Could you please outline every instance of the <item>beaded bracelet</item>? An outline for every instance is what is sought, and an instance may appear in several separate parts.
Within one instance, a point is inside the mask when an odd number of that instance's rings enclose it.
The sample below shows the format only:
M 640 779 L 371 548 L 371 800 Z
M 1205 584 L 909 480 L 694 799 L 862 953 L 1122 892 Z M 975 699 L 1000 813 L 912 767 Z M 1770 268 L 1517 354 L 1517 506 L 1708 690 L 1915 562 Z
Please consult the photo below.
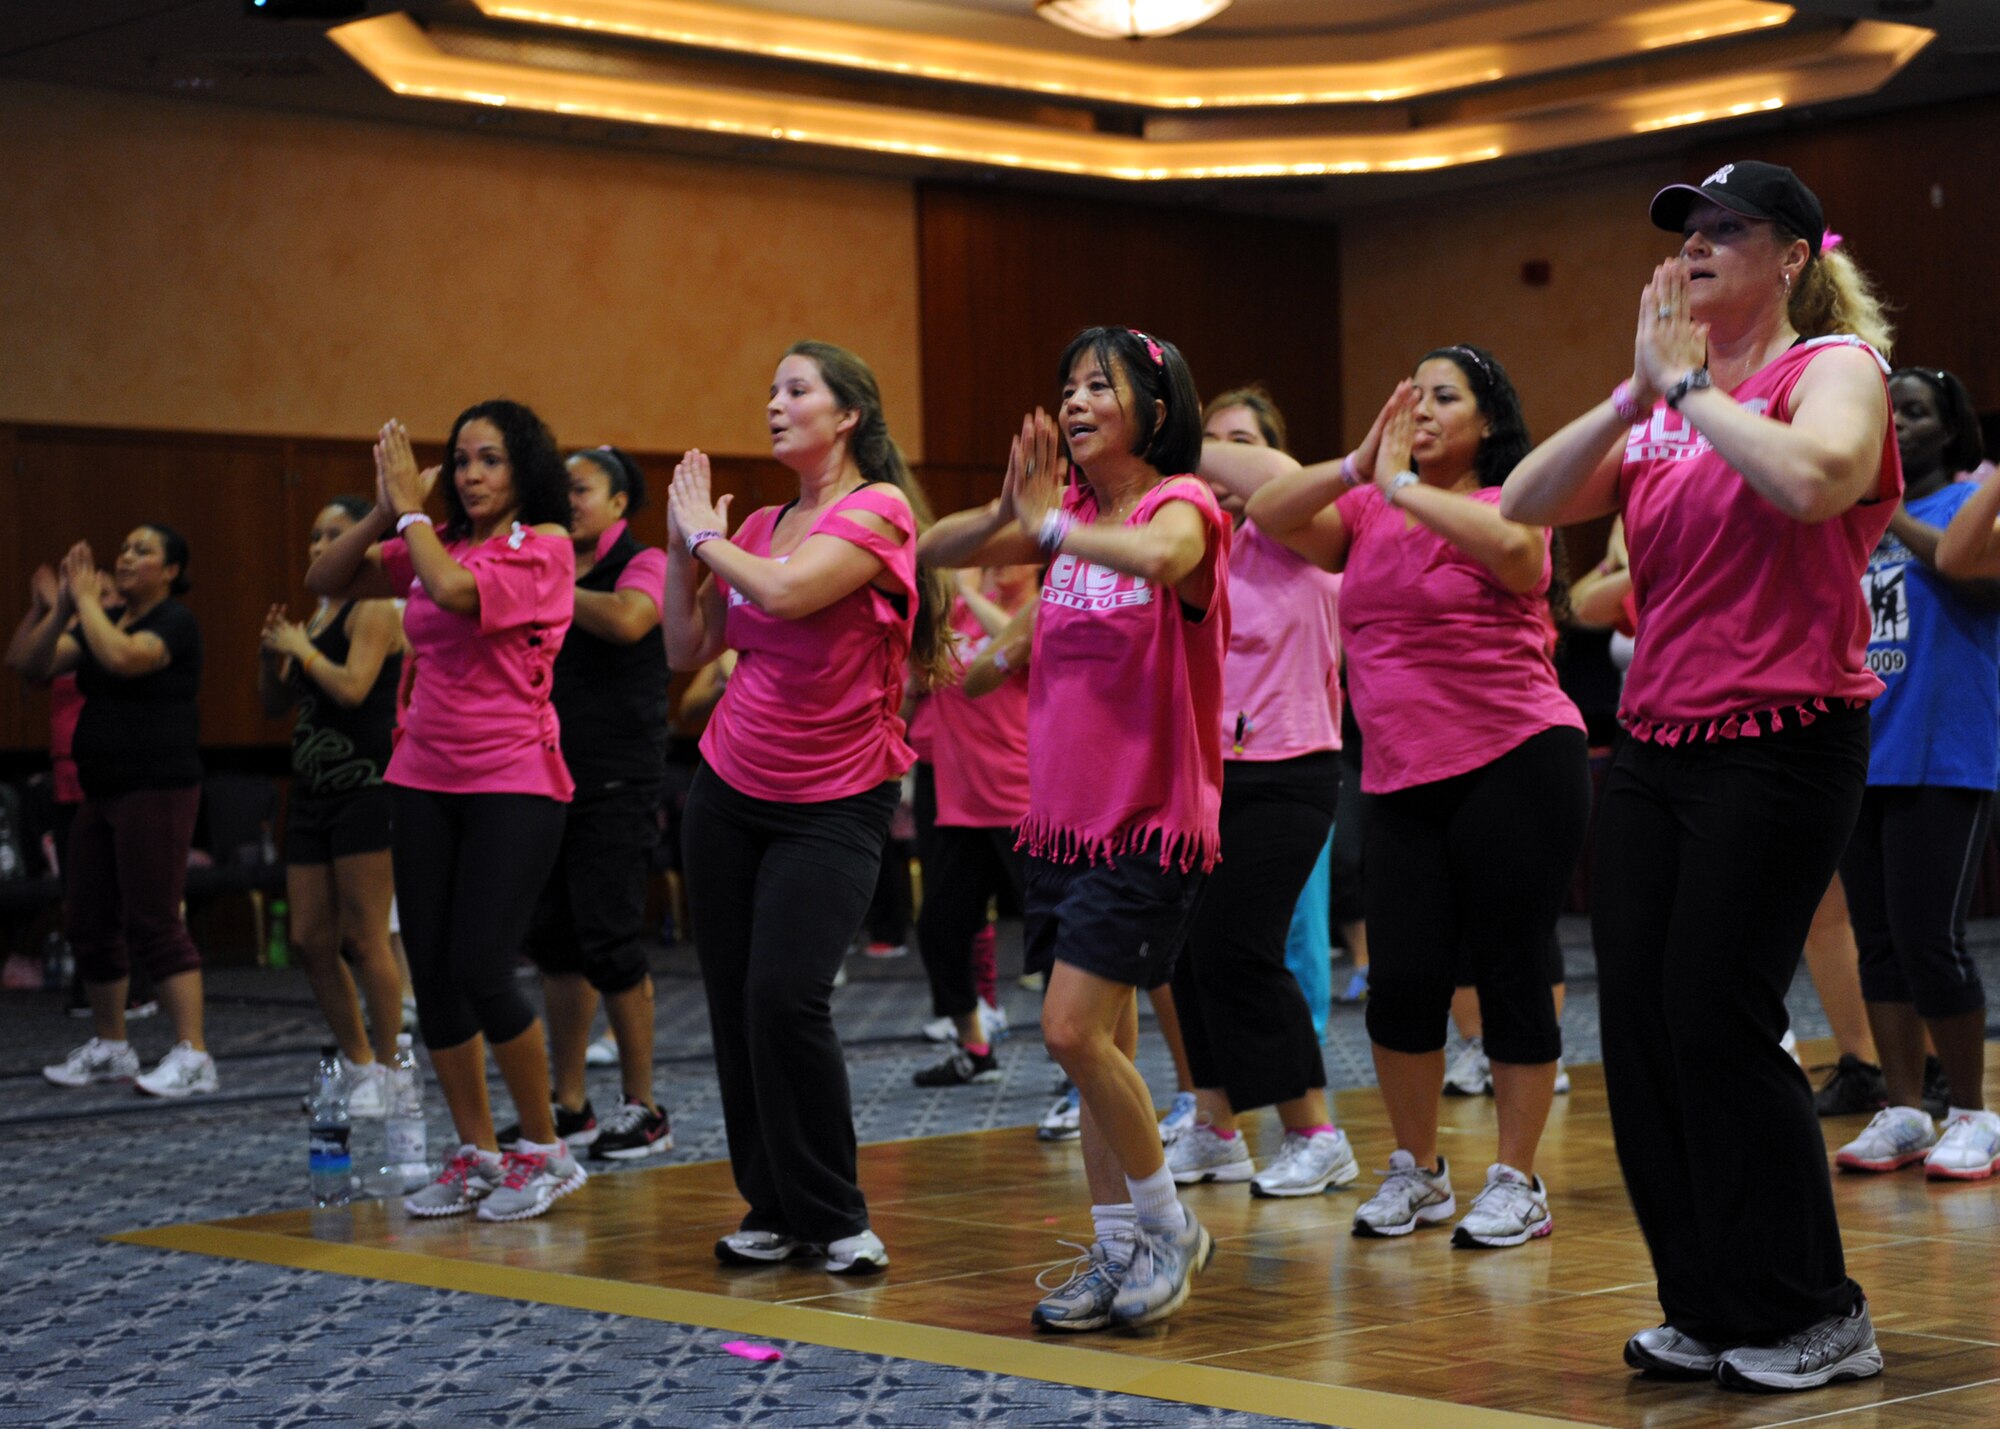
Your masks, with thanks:
M 1629 379 L 1619 383 L 1612 393 L 1610 401 L 1616 415 L 1628 426 L 1635 425 L 1644 419 L 1645 412 L 1633 395 L 1631 381 Z

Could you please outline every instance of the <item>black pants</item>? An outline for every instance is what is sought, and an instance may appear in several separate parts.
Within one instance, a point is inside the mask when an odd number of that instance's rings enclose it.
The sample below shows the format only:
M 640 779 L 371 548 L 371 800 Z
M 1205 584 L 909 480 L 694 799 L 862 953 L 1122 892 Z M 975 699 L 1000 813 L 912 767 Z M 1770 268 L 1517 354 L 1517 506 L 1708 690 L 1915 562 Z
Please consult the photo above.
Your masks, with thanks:
M 1871 786 L 1865 790 L 1857 823 L 1840 866 L 1859 952 L 1862 991 L 1868 1002 L 1912 1004 L 1921 1017 L 1949 1017 L 1979 1010 L 1987 1005 L 1978 969 L 1966 947 L 1966 923 L 1989 830 L 1993 795 L 1990 791 L 1930 786 Z
M 1650 1248 L 1666 1322 L 1687 1334 L 1718 1344 L 1769 1341 L 1851 1308 L 1861 1291 L 1846 1275 L 1827 1162 L 1809 1082 L 1779 1041 L 1789 1025 L 1784 1002 L 1809 928 L 1857 817 L 1869 755 L 1869 721 L 1865 710 L 1840 710 L 1757 737 L 1667 746 L 1629 739 L 1615 757 L 1599 800 L 1592 896 L 1605 1076 L 1616 1145 L 1629 1196 Z
M 1330 861 L 1330 914 L 1337 935 L 1345 926 L 1365 920 L 1363 863 L 1368 816 L 1373 797 L 1361 788 L 1363 739 L 1349 704 L 1344 704 L 1342 721 L 1341 780 L 1335 816 Z
M 1460 975 L 1479 990 L 1485 1049 L 1496 1062 L 1531 1065 L 1555 1061 L 1562 1050 L 1547 964 L 1556 921 L 1586 837 L 1591 795 L 1586 738 L 1580 729 L 1557 727 L 1539 732 L 1485 766 L 1456 776 L 1373 797 L 1366 850 L 1366 909 L 1371 957 L 1366 1023 L 1372 1041 L 1395 1052 L 1422 1054 L 1445 1046 L 1450 1001 Z
M 931 987 L 935 1015 L 956 1017 L 969 1014 L 978 1003 L 972 969 L 972 940 L 987 923 L 989 902 L 1006 889 L 1021 897 L 1027 858 L 1015 848 L 1016 834 L 1013 828 L 933 826 L 924 840 L 924 895 L 916 927 L 920 952 Z
M 1195 1086 L 1224 1091 L 1233 1110 L 1241 1112 L 1288 1101 L 1327 1085 L 1323 1062 L 1308 1003 L 1284 956 L 1293 911 L 1325 843 L 1339 796 L 1341 774 L 1338 754 L 1329 750 L 1279 762 L 1225 761 L 1220 816 L 1221 859 L 1211 873 L 1173 976 L 1173 992 Z
M 609 997 L 638 986 L 650 972 L 643 937 L 650 858 L 659 839 L 660 782 L 641 778 L 597 788 L 578 788 L 569 810 L 556 864 L 536 905 L 527 942 L 527 952 L 545 974 L 581 975 L 598 993 Z
M 870 1224 L 858 1179 L 849 1080 L 829 1008 L 834 979 L 875 887 L 885 834 L 900 794 L 896 780 L 846 798 L 810 804 L 786 804 L 745 796 L 704 766 L 697 775 L 684 812 L 684 860 L 695 943 L 704 979 L 734 1179 L 749 1208 L 742 1229 L 781 1233 L 821 1243 L 857 1234 Z
M 393 863 L 399 916 L 425 1043 L 433 1051 L 456 1047 L 483 1033 L 489 1043 L 509 1042 L 533 1025 L 536 1015 L 513 974 L 523 935 L 561 844 L 566 805 L 548 797 L 521 794 L 447 794 L 393 785 L 395 824 Z

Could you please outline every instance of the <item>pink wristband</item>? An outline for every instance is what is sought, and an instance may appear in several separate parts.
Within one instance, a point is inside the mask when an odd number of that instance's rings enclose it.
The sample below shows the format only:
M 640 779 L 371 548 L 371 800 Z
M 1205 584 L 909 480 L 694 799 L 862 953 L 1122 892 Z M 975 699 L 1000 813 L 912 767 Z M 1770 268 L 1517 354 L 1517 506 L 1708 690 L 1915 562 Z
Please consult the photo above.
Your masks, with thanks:
M 1633 396 L 1630 379 L 1619 383 L 1612 393 L 1610 401 L 1616 415 L 1629 426 L 1637 424 L 1644 419 L 1645 413 Z
M 693 532 L 686 536 L 685 545 L 689 554 L 694 555 L 701 544 L 706 541 L 713 539 L 723 539 L 723 532 L 712 528 Z

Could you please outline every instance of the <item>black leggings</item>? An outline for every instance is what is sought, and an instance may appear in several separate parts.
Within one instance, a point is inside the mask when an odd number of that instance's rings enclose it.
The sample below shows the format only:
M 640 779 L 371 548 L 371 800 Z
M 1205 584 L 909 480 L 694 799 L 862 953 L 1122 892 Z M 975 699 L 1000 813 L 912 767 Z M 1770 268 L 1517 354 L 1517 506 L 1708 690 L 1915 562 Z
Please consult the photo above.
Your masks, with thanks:
M 1026 856 L 1014 847 L 1017 838 L 1013 828 L 945 826 L 932 826 L 924 845 L 924 894 L 917 925 L 919 948 L 932 991 L 934 1015 L 960 1017 L 972 1012 L 977 1003 L 972 964 L 972 939 L 987 925 L 989 901 L 1010 888 L 1018 899 L 1024 885 Z
M 874 891 L 888 824 L 900 798 L 897 780 L 837 800 L 793 805 L 743 795 L 705 765 L 697 774 L 685 808 L 683 858 L 695 940 L 707 998 L 734 1181 L 749 1207 L 741 1228 L 779 1233 L 822 1244 L 867 1230 L 868 1213 L 858 1180 L 848 1072 L 829 1008 L 834 979 Z
M 1840 866 L 1859 952 L 1862 995 L 1868 1002 L 1912 1004 L 1920 1016 L 1939 1019 L 1976 1011 L 1987 1005 L 1978 968 L 1966 948 L 1966 922 L 1989 829 L 1993 796 L 1990 791 L 1932 786 L 1874 786 L 1866 789 L 1854 832 Z
M 1861 1291 L 1846 1274 L 1823 1140 L 1809 1082 L 1779 1042 L 1789 1025 L 1784 1001 L 1814 915 L 1856 820 L 1869 757 L 1868 712 L 1840 709 L 1754 737 L 1666 746 L 1628 739 L 1617 753 L 1599 800 L 1591 902 L 1607 1095 L 1624 1182 L 1651 1253 L 1666 1323 L 1700 1340 L 1727 1345 L 1772 1340 L 1851 1309 Z
M 1485 1049 L 1495 1062 L 1532 1065 L 1556 1061 L 1562 1048 L 1546 961 L 1553 931 L 1587 833 L 1591 795 L 1586 738 L 1581 730 L 1558 726 L 1541 731 L 1493 761 L 1467 773 L 1373 797 L 1366 850 L 1366 908 L 1371 960 L 1366 1022 L 1372 1041 L 1394 1052 L 1431 1053 L 1445 1046 L 1450 1002 L 1461 968 L 1479 990 Z
M 393 862 L 399 916 L 425 1043 L 432 1051 L 454 1048 L 483 1033 L 491 1044 L 511 1041 L 535 1023 L 536 1015 L 513 974 L 525 931 L 561 845 L 566 805 L 548 797 L 522 794 L 449 794 L 392 785 L 395 819 Z
M 1363 860 L 1369 809 L 1373 798 L 1360 787 L 1364 740 L 1352 713 L 1351 702 L 1344 702 L 1342 724 L 1341 779 L 1334 823 L 1330 860 L 1330 915 L 1337 931 L 1365 919 Z
M 1243 1112 L 1295 1099 L 1327 1082 L 1310 1008 L 1284 957 L 1294 908 L 1327 839 L 1340 789 L 1340 756 L 1331 751 L 1273 762 L 1225 761 L 1220 813 L 1221 858 L 1210 875 L 1173 976 L 1174 997 L 1195 1087 L 1224 1090 L 1233 1111 Z

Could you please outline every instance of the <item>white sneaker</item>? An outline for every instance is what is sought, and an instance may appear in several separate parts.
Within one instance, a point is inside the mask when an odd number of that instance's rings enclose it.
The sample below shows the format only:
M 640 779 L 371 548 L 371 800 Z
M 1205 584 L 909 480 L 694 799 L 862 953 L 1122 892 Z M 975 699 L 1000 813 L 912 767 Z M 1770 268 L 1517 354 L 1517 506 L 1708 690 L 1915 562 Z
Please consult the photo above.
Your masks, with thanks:
M 94 1037 L 83 1045 L 71 1051 L 61 1063 L 42 1067 L 42 1075 L 53 1085 L 78 1089 L 96 1082 L 133 1080 L 139 1073 L 139 1060 L 129 1043 L 111 1044 Z
M 1209 1182 L 1233 1183 L 1251 1180 L 1256 1171 L 1242 1134 L 1226 1138 L 1217 1133 L 1211 1124 L 1203 1120 L 1184 1132 L 1169 1143 L 1166 1165 L 1176 1184 L 1187 1185 Z
M 176 1098 L 215 1092 L 220 1087 L 214 1060 L 208 1053 L 195 1050 L 187 1041 L 182 1041 L 166 1054 L 153 1070 L 136 1078 L 135 1087 L 144 1093 L 165 1098 Z
M 1449 1064 L 1443 1084 L 1443 1094 L 1450 1096 L 1471 1097 L 1489 1095 L 1492 1090 L 1490 1062 L 1483 1048 L 1482 1038 L 1469 1038 L 1460 1052 Z
M 1078 1139 L 1080 1135 L 1080 1093 L 1076 1087 L 1072 1086 L 1062 1093 L 1040 1121 L 1037 1128 L 1038 1139 L 1049 1141 L 1064 1141 Z
M 922 1024 L 920 1032 L 924 1040 L 935 1043 L 947 1043 L 957 1040 L 956 1020 L 949 1016 L 940 1016 Z
M 1554 1223 L 1548 1209 L 1546 1188 L 1540 1177 L 1529 1178 L 1510 1166 L 1498 1163 L 1489 1167 L 1486 1183 L 1454 1233 L 1453 1244 L 1464 1248 L 1498 1248 L 1518 1245 L 1550 1235 Z
M 1391 1155 L 1389 1170 L 1379 1173 L 1385 1180 L 1375 1194 L 1356 1211 L 1352 1233 L 1358 1237 L 1397 1237 L 1409 1234 L 1421 1225 L 1434 1224 L 1451 1218 L 1456 1212 L 1456 1202 L 1450 1185 L 1448 1164 L 1441 1156 L 1436 1172 L 1418 1166 L 1410 1152 L 1399 1148 Z
M 1251 1195 L 1262 1198 L 1302 1197 L 1321 1194 L 1329 1188 L 1348 1185 L 1357 1179 L 1360 1171 L 1347 1138 L 1339 1129 L 1305 1134 L 1287 1132 L 1276 1157 L 1252 1179 Z
M 354 1119 L 378 1119 L 387 1115 L 387 1067 L 379 1062 L 362 1065 L 347 1060 L 343 1054 L 342 1060 L 345 1065 L 350 1087 L 347 1100 L 349 1116 Z
M 887 1269 L 890 1259 L 883 1243 L 872 1230 L 865 1230 L 855 1235 L 834 1240 L 827 1245 L 824 1269 L 830 1274 L 843 1275 L 873 1274 Z
M 1197 1102 L 1193 1092 L 1176 1092 L 1167 1113 L 1158 1124 L 1162 1143 L 1170 1145 L 1180 1136 L 1196 1124 Z
M 989 1044 L 996 1044 L 1009 1034 L 1010 1026 L 1008 1017 L 1004 1009 L 996 1003 L 981 1001 L 979 1007 L 983 1027 Z
M 586 1066 L 607 1067 L 619 1065 L 619 1053 L 615 1039 L 611 1033 L 607 1032 L 587 1045 L 585 1056 Z
M 1918 1108 L 1890 1106 L 1877 1113 L 1858 1137 L 1840 1148 L 1835 1157 L 1836 1165 L 1848 1171 L 1887 1172 L 1923 1160 L 1939 1140 L 1930 1116 Z
M 2000 1116 L 1989 1110 L 1972 1111 L 1953 1109 L 1938 1141 L 1925 1158 L 1925 1175 L 1931 1179 L 1977 1180 L 1991 1177 L 2000 1166 Z

